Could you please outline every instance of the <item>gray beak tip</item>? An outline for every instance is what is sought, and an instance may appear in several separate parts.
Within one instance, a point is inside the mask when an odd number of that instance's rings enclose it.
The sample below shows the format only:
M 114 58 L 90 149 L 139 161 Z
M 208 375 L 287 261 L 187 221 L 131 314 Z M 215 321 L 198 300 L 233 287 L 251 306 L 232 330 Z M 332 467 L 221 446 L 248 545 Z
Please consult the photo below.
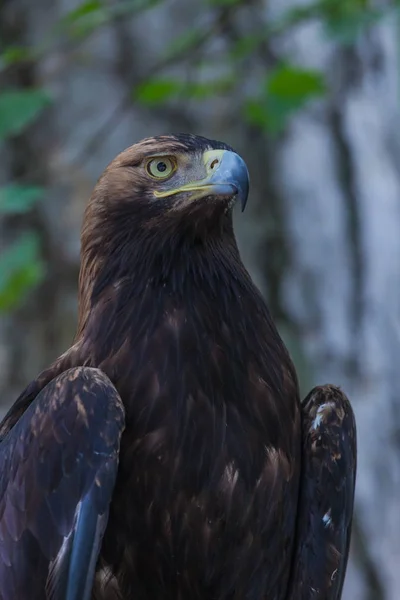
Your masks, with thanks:
M 241 212 L 243 213 L 246 207 L 248 198 L 248 192 L 245 194 L 241 194 L 240 203 L 241 201 Z
M 222 160 L 220 171 L 220 175 L 235 186 L 238 190 L 237 197 L 240 201 L 241 207 L 241 212 L 244 212 L 247 204 L 249 191 L 249 175 L 246 163 L 244 161 L 239 155 L 233 152 L 227 151 Z

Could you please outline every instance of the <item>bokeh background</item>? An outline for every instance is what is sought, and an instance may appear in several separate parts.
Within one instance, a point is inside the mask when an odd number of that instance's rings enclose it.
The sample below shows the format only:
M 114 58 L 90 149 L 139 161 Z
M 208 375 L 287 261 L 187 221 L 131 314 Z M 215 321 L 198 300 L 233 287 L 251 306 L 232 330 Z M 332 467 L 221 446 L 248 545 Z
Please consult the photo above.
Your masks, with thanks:
M 352 400 L 358 421 L 359 462 L 353 544 L 343 600 L 398 600 L 400 596 L 400 85 L 399 1 L 335 0 L 91 0 L 1 0 L 0 5 L 0 396 L 2 413 L 35 375 L 70 345 L 75 330 L 80 225 L 84 206 L 101 171 L 118 152 L 145 136 L 180 131 L 200 134 L 232 144 L 247 161 L 251 175 L 251 196 L 245 215 L 236 214 L 236 229 L 243 259 L 268 301 L 271 310 L 298 368 L 303 393 L 315 383 L 332 382 L 341 385 Z

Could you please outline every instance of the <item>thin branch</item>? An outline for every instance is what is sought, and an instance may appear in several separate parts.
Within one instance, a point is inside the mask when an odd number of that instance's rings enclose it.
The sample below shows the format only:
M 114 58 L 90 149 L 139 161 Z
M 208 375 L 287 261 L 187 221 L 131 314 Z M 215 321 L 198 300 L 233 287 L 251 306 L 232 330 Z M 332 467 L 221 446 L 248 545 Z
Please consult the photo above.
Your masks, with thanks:
M 214 36 L 231 14 L 233 7 L 229 7 L 219 12 L 213 26 L 205 28 L 193 39 L 193 43 L 177 49 L 177 50 L 166 55 L 168 56 L 157 63 L 147 71 L 146 75 L 137 77 L 134 85 L 138 87 L 164 71 L 168 68 L 188 59 L 189 52 L 199 52 L 209 40 Z M 123 96 L 96 132 L 92 135 L 83 148 L 72 161 L 75 164 L 82 166 L 101 144 L 106 137 L 121 121 L 126 111 L 131 108 L 134 104 L 131 90 L 128 90 Z

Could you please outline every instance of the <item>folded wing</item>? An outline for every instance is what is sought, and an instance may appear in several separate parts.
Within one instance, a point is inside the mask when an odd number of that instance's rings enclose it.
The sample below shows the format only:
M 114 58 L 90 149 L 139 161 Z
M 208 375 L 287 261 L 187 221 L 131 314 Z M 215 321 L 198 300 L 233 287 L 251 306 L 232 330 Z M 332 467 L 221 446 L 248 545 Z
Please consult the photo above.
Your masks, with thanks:
M 0 600 L 87 600 L 91 594 L 96 564 L 105 527 L 117 472 L 120 437 L 124 426 L 124 413 L 121 401 L 111 381 L 100 370 L 84 367 L 77 367 L 64 372 L 46 385 L 3 439 L 0 446 Z
M 312 390 L 302 404 L 302 469 L 296 543 L 289 593 L 286 600 L 339 600 L 341 596 L 349 549 L 353 508 L 356 468 L 356 431 L 354 415 L 348 400 L 341 390 L 333 386 L 321 386 Z

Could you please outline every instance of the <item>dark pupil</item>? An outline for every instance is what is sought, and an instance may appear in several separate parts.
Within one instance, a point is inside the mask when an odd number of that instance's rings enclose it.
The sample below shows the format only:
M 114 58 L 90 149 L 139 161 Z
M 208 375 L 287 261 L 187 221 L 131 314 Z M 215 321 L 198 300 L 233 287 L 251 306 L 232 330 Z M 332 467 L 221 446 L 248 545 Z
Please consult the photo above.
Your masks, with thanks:
M 164 162 L 160 162 L 158 163 L 157 164 L 157 169 L 159 172 L 163 172 L 166 171 L 167 167 L 166 163 Z

